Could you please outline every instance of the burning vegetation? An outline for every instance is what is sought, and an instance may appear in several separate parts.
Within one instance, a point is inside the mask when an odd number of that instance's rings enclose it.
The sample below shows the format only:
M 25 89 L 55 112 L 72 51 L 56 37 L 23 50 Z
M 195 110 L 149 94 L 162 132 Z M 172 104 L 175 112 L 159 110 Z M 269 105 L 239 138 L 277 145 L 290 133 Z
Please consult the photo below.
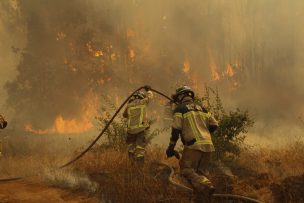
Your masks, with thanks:
M 215 139 L 218 150 L 217 158 L 224 160 L 237 176 L 225 182 L 225 188 L 232 192 L 250 196 L 266 202 L 301 202 L 303 178 L 303 139 L 279 148 L 244 146 L 242 133 L 247 133 L 247 128 L 240 131 L 240 136 L 229 137 L 229 133 L 237 131 L 233 127 L 227 128 L 224 124 L 231 122 L 238 125 L 252 126 L 253 120 L 247 112 L 239 110 L 231 111 L 237 107 L 249 109 L 256 121 L 255 133 L 260 135 L 275 136 L 280 132 L 285 136 L 303 132 L 303 127 L 297 126 L 298 120 L 303 124 L 303 118 L 298 119 L 303 110 L 303 39 L 304 30 L 302 25 L 304 3 L 299 0 L 290 1 L 286 0 L 225 1 L 203 0 L 205 1 L 161 0 L 150 1 L 122 0 L 105 1 L 95 0 L 66 0 L 38 1 L 7 0 L 0 3 L 0 38 L 9 39 L 0 44 L 0 56 L 8 56 L 3 58 L 3 68 L 14 67 L 15 75 L 9 81 L 3 71 L 0 75 L 0 84 L 4 88 L 6 108 L 12 112 L 10 116 L 10 128 L 0 133 L 12 134 L 15 138 L 8 144 L 12 149 L 14 157 L 18 152 L 18 148 L 27 149 L 27 154 L 36 153 L 33 146 L 53 148 L 47 138 L 64 147 L 71 146 L 72 141 L 86 136 L 89 131 L 96 128 L 94 121 L 96 117 L 105 124 L 108 117 L 132 90 L 146 83 L 169 94 L 179 84 L 189 84 L 199 95 L 222 92 L 224 104 L 210 106 L 210 110 L 222 121 L 223 127 Z M 165 159 L 159 152 L 165 150 L 158 147 L 151 147 L 148 163 L 142 175 L 147 178 L 147 186 L 137 190 L 135 184 L 142 184 L 132 180 L 131 167 L 126 159 L 124 148 L 102 144 L 72 169 L 89 174 L 85 177 L 86 183 L 96 178 L 107 183 L 111 188 L 101 184 L 102 191 L 92 192 L 98 197 L 105 195 L 108 199 L 123 202 L 126 198 L 129 202 L 144 201 L 177 201 L 175 189 L 165 189 L 162 181 L 151 178 L 148 168 L 156 158 L 177 167 L 177 162 Z M 160 119 L 163 101 L 154 102 L 152 113 L 158 127 Z M 120 145 L 124 141 L 123 136 L 115 131 L 108 133 L 119 140 Z M 105 103 L 102 98 L 107 98 L 112 105 L 110 110 L 101 108 Z M 115 122 L 117 129 L 123 131 L 124 123 Z M 27 159 L 18 156 L 8 163 L 21 159 L 26 166 Z M 189 196 L 180 196 L 180 202 L 189 202 Z M 8 160 L 2 159 L 1 171 L 8 171 L 3 167 Z M 121 190 L 123 195 L 115 198 L 116 190 Z M 70 139 L 61 141 L 66 136 L 58 136 L 52 140 L 50 136 L 65 135 Z M 4 119 L 0 118 L 0 127 L 4 127 Z M 22 147 L 17 146 L 15 140 L 20 140 Z M 25 137 L 24 134 L 45 136 Z M 95 174 L 102 171 L 103 178 Z M 56 178 L 52 177 L 52 184 L 56 184 Z M 15 61 L 18 65 L 12 65 L 11 61 Z M 45 139 L 43 143 L 35 139 Z M 161 131 L 163 136 L 169 133 Z M 213 176 L 215 181 L 221 179 Z M 81 148 L 85 143 L 81 140 Z M 126 173 L 119 173 L 125 169 Z M 163 144 L 163 138 L 159 144 Z M 153 195 L 150 199 L 150 191 Z

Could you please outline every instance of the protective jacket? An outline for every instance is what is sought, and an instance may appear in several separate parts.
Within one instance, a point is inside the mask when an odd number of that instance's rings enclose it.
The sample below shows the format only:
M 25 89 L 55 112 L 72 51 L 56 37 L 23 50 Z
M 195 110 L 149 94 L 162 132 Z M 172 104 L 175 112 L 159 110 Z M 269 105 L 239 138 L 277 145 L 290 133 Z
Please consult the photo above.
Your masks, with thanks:
M 210 152 L 215 151 L 211 138 L 210 129 L 218 126 L 218 123 L 212 115 L 200 105 L 194 102 L 191 97 L 184 98 L 182 103 L 175 108 L 174 113 L 172 127 L 172 135 L 170 140 L 170 144 L 174 145 L 178 139 L 180 134 L 185 149 L 190 149 L 199 150 L 205 152 Z
M 127 132 L 130 134 L 136 134 L 141 132 L 148 128 L 149 128 L 149 124 L 147 120 L 147 114 L 146 110 L 148 103 L 149 105 L 150 100 L 153 96 L 153 94 L 151 91 L 147 91 L 147 96 L 143 99 L 134 99 L 133 101 L 129 102 L 123 114 L 124 117 L 127 118 Z

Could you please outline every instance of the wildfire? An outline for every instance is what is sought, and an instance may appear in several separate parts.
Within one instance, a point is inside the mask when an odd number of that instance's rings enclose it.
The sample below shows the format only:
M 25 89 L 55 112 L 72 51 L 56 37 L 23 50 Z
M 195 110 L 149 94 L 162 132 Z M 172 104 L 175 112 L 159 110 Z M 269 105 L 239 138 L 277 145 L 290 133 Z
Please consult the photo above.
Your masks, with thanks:
M 100 50 L 96 51 L 94 53 L 95 58 L 96 57 L 103 56 L 103 52 Z
M 230 77 L 232 77 L 235 73 L 231 64 L 229 64 L 228 63 L 227 68 L 225 72 L 227 76 L 228 75 Z
M 211 77 L 213 81 L 215 81 L 220 80 L 220 76 L 215 62 L 211 49 L 208 49 L 209 59 L 210 66 L 211 72 Z
M 188 73 L 190 70 L 190 63 L 188 59 L 188 57 L 186 57 L 183 64 L 183 69 L 182 69 L 184 73 Z
M 133 49 L 129 49 L 129 56 L 132 62 L 136 61 L 135 60 L 136 55 L 134 50 Z
M 43 129 L 45 130 L 39 129 L 34 129 L 32 125 L 30 124 L 25 125 L 25 130 L 32 133 L 37 134 L 56 134 L 54 133 L 60 134 L 79 133 L 85 132 L 92 128 L 93 126 L 91 122 L 88 118 L 74 119 L 65 119 L 62 115 L 58 115 L 60 116 L 57 116 L 54 122 L 54 126 L 52 128 L 48 129 Z
M 87 48 L 89 53 L 91 53 L 93 56 L 98 57 L 99 57 L 103 56 L 103 54 L 102 50 L 95 50 L 93 47 L 91 42 L 87 42 L 86 45 Z
M 94 116 L 96 112 L 97 102 L 98 102 L 97 97 L 92 96 L 91 92 L 86 98 L 84 102 L 84 108 L 82 109 L 81 116 L 78 118 L 73 118 L 69 119 L 64 117 L 63 115 L 59 115 L 55 118 L 53 126 L 47 129 L 35 129 L 30 123 L 25 125 L 24 127 L 25 131 L 35 134 L 41 134 L 39 135 L 48 134 L 62 134 L 81 133 L 85 132 L 89 130 L 93 127 L 92 121 L 91 121 Z

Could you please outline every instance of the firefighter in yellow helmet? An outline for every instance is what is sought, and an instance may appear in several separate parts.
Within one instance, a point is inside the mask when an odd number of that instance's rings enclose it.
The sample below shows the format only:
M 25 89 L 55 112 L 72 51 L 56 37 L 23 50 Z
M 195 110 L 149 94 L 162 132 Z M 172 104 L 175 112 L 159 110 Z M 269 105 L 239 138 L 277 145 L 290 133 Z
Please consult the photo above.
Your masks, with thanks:
M 174 149 L 177 141 L 180 135 L 184 147 L 181 160 L 180 161 L 180 169 L 181 175 L 189 181 L 195 190 L 197 201 L 208 201 L 214 191 L 214 187 L 210 181 L 206 176 L 206 170 L 208 167 L 211 157 L 211 152 L 215 151 L 211 138 L 211 133 L 217 129 L 218 123 L 212 115 L 202 106 L 194 102 L 194 93 L 187 85 L 177 89 L 176 93 L 173 97 L 178 104 L 174 111 L 170 143 L 166 151 L 167 157 L 173 157 L 176 153 Z
M 7 124 L 7 122 L 1 114 L 0 117 L 0 129 L 2 129 L 6 128 Z
M 134 94 L 130 100 L 123 114 L 124 117 L 127 118 L 127 138 L 126 142 L 128 145 L 128 151 L 129 157 L 133 160 L 137 161 L 139 164 L 143 165 L 144 161 L 146 140 L 145 139 L 147 131 L 150 127 L 147 119 L 146 110 L 148 104 L 149 104 L 150 100 L 153 96 L 153 93 L 150 91 L 151 87 L 146 85 L 144 88 L 146 92 L 139 91 Z

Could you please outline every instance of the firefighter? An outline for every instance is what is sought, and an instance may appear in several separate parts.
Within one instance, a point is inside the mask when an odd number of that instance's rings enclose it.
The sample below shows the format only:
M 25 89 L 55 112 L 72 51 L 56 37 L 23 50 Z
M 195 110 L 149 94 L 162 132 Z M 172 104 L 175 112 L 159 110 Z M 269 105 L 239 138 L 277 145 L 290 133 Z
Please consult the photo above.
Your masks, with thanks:
M 4 129 L 7 125 L 7 122 L 1 114 L 0 116 L 0 129 Z
M 212 115 L 201 105 L 194 102 L 194 92 L 188 86 L 184 86 L 177 89 L 173 98 L 178 104 L 174 111 L 170 143 L 166 151 L 167 156 L 171 157 L 177 154 L 174 148 L 180 136 L 184 147 L 181 160 L 180 161 L 180 169 L 181 175 L 189 181 L 193 187 L 196 194 L 196 199 L 199 201 L 211 201 L 209 199 L 214 191 L 214 187 L 210 181 L 206 176 L 206 172 L 211 158 L 211 152 L 215 151 L 211 138 L 211 133 L 217 129 L 218 123 Z
M 145 152 L 145 146 L 146 142 L 145 137 L 149 128 L 149 124 L 147 118 L 146 112 L 147 106 L 154 94 L 150 91 L 151 87 L 146 85 L 144 88 L 146 92 L 138 91 L 133 95 L 129 101 L 127 106 L 123 114 L 123 117 L 127 118 L 127 137 L 126 142 L 128 145 L 128 154 L 131 159 L 136 161 L 139 165 L 143 166 L 144 162 Z

